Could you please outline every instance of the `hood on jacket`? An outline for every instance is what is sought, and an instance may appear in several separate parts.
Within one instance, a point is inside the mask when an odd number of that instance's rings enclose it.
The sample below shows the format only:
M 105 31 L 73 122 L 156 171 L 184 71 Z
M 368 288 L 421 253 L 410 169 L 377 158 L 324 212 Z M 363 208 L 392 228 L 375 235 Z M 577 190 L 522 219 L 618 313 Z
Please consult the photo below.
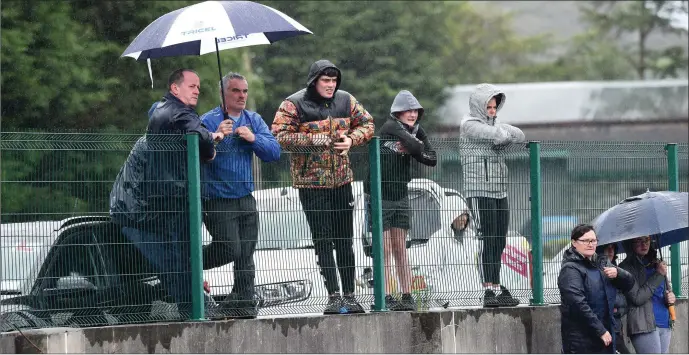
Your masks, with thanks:
M 328 60 L 322 59 L 313 63 L 310 67 L 308 76 L 307 81 L 307 90 L 315 94 L 315 85 L 317 80 L 327 68 L 334 68 L 337 72 L 337 83 L 334 91 L 334 95 L 338 91 L 342 81 L 341 71 L 331 62 Z
M 489 119 L 486 107 L 491 98 L 496 97 L 496 103 L 497 104 L 496 115 L 497 119 L 497 114 L 505 104 L 506 98 L 505 93 L 495 86 L 487 83 L 482 83 L 477 86 L 470 96 L 469 103 L 469 111 L 471 116 L 485 120 Z
M 406 90 L 401 90 L 395 97 L 391 106 L 390 113 L 391 117 L 397 119 L 394 113 L 397 113 L 415 109 L 418 110 L 418 115 L 417 122 L 421 120 L 424 112 L 423 108 L 419 102 L 410 91 Z
M 443 228 L 447 227 L 454 235 L 455 239 L 461 241 L 466 237 L 474 237 L 476 234 L 471 214 L 465 201 L 460 195 L 451 194 L 449 195 L 445 195 L 443 204 L 443 208 L 441 212 L 441 221 L 443 224 Z M 467 224 L 464 230 L 455 230 L 452 226 L 453 220 L 463 214 L 467 214 L 468 218 Z

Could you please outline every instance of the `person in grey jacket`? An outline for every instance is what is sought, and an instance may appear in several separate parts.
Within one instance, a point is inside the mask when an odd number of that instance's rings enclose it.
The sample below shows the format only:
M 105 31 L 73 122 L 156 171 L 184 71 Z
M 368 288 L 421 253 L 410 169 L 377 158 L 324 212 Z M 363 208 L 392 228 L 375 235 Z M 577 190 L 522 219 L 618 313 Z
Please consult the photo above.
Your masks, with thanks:
M 620 267 L 631 273 L 637 281 L 634 288 L 626 294 L 628 303 L 627 326 L 627 331 L 637 353 L 668 353 L 671 336 L 671 330 L 667 302 L 674 303 L 676 297 L 669 290 L 667 279 L 667 265 L 657 258 L 657 251 L 651 244 L 651 237 L 647 236 L 625 241 L 623 246 L 627 254 L 625 260 L 620 263 Z
M 512 144 L 525 142 L 525 135 L 521 130 L 511 125 L 497 122 L 497 112 L 505 106 L 506 94 L 493 85 L 485 83 L 478 85 L 470 97 L 469 112 L 462 120 L 460 126 L 460 138 L 473 141 L 462 154 L 462 165 L 465 196 L 472 212 L 475 226 L 483 240 L 481 257 L 484 292 L 484 307 L 515 306 L 520 303 L 500 282 L 501 255 L 505 247 L 509 223 L 509 211 L 507 191 L 508 170 L 505 161 L 503 149 Z

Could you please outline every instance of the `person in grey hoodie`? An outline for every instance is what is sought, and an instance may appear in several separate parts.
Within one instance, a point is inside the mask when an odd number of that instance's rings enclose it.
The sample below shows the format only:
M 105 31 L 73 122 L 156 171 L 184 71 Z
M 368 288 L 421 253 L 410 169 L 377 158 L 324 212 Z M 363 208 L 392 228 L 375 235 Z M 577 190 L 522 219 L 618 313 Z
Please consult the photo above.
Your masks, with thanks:
M 381 138 L 381 188 L 383 217 L 386 302 L 387 308 L 394 311 L 416 311 L 415 302 L 411 294 L 411 285 L 412 277 L 406 250 L 406 240 L 407 232 L 410 228 L 410 204 L 407 185 L 411 180 L 411 157 L 426 166 L 435 166 L 437 162 L 436 153 L 428 140 L 426 133 L 419 124 L 424 114 L 424 109 L 410 91 L 402 90 L 396 96 L 392 104 L 390 117 L 382 126 L 379 134 Z M 388 281 L 393 280 L 391 263 L 394 258 L 397 277 L 402 293 L 401 300 L 392 297 L 393 285 Z M 366 194 L 370 194 L 370 176 L 364 185 Z
M 472 141 L 462 155 L 462 162 L 465 196 L 473 215 L 473 220 L 483 242 L 481 257 L 485 307 L 514 306 L 519 305 L 519 300 L 514 298 L 506 288 L 500 285 L 501 254 L 505 248 L 509 222 L 509 211 L 507 191 L 508 170 L 505 161 L 503 149 L 511 144 L 525 142 L 525 134 L 519 129 L 510 125 L 497 122 L 497 112 L 505 106 L 506 94 L 493 85 L 484 83 L 478 85 L 470 97 L 469 112 L 462 120 L 460 126 L 460 138 Z M 498 296 L 495 291 L 501 291 Z

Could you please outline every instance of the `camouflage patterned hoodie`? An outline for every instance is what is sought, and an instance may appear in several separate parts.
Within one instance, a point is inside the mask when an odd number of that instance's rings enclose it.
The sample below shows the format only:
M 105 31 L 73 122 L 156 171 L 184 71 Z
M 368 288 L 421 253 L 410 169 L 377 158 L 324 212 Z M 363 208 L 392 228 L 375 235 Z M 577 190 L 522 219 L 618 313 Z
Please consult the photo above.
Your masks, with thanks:
M 352 146 L 363 145 L 372 138 L 374 131 L 374 122 L 372 117 L 356 99 L 353 95 L 339 89 L 342 80 L 340 70 L 328 60 L 319 60 L 311 65 L 307 81 L 307 87 L 291 95 L 282 102 L 275 116 L 271 129 L 277 140 L 285 151 L 291 151 L 291 175 L 294 188 L 335 188 L 353 181 L 353 173 L 348 155 L 341 155 L 333 149 L 332 142 L 329 146 L 315 145 L 313 139 L 316 134 L 327 134 L 334 143 L 343 133 L 352 139 Z M 324 98 L 319 95 L 315 87 L 318 79 L 329 67 L 337 71 L 337 84 L 332 98 Z

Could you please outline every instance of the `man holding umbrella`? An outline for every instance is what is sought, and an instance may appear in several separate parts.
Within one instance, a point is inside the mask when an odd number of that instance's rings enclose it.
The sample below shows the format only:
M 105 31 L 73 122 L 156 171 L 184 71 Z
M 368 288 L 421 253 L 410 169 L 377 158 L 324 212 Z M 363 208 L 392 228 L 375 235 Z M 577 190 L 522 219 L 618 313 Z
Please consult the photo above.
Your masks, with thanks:
M 213 133 L 206 130 L 194 109 L 198 101 L 200 82 L 198 75 L 192 69 L 177 69 L 168 78 L 168 91 L 158 103 L 151 113 L 145 139 L 140 139 L 118 174 L 110 195 L 110 214 L 114 222 L 122 227 L 122 233 L 135 245 L 154 267 L 167 291 L 174 299 L 183 318 L 187 318 L 186 312 L 191 306 L 190 246 L 186 160 L 186 153 L 181 149 L 171 149 L 170 145 L 182 141 L 187 133 L 199 134 L 199 152 L 202 160 L 212 160 L 215 156 L 214 142 L 222 140 L 231 131 L 223 130 Z
M 355 261 L 353 247 L 353 210 L 354 200 L 352 192 L 353 171 L 347 153 L 352 146 L 361 145 L 369 141 L 375 132 L 373 118 L 352 95 L 339 89 L 342 79 L 340 70 L 328 60 L 319 60 L 311 65 L 305 88 L 293 94 L 282 102 L 275 116 L 272 126 L 272 132 L 284 149 L 294 152 L 291 157 L 291 174 L 294 188 L 299 189 L 299 197 L 311 231 L 318 262 L 329 296 L 324 314 L 351 313 L 363 313 L 363 309 L 354 297 L 355 283 Z M 345 297 L 341 296 L 336 270 L 338 269 Z M 334 248 L 337 254 L 337 266 L 333 253 Z
M 280 147 L 261 116 L 255 112 L 245 109 L 249 93 L 247 80 L 239 73 L 229 73 L 222 78 L 226 107 L 225 112 L 229 118 L 225 119 L 221 105 L 204 114 L 201 118 L 205 126 L 212 130 L 233 130 L 234 134 L 225 138 L 217 147 L 217 155 L 213 161 L 203 165 L 203 174 L 204 222 L 214 241 L 203 247 L 203 261 L 204 269 L 210 269 L 234 262 L 234 282 L 232 294 L 234 299 L 226 305 L 232 316 L 239 318 L 255 318 L 257 311 L 254 300 L 255 268 L 253 256 L 258 239 L 259 218 L 255 199 L 252 194 L 254 190 L 254 181 L 252 173 L 252 160 L 254 154 L 266 163 L 280 159 Z

